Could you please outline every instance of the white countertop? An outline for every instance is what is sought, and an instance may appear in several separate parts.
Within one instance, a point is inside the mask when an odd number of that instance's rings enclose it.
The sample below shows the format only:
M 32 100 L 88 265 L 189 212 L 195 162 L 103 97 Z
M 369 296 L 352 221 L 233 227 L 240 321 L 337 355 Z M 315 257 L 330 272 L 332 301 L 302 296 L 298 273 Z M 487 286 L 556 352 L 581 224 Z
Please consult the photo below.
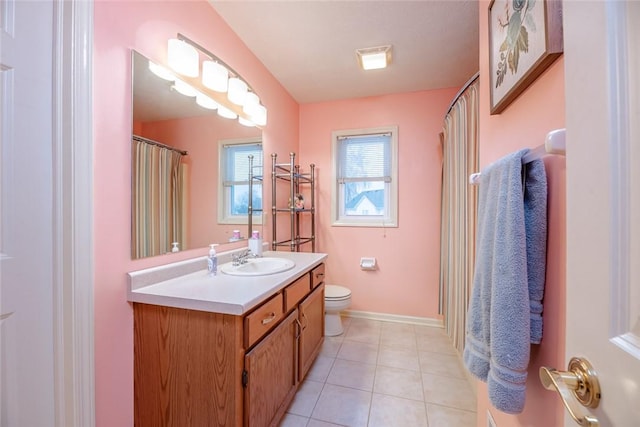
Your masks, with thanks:
M 307 271 L 322 263 L 328 256 L 323 253 L 284 252 L 266 251 L 262 256 L 286 258 L 295 261 L 295 266 L 291 269 L 281 273 L 259 276 L 233 276 L 222 273 L 219 267 L 217 276 L 209 276 L 206 267 L 206 257 L 151 268 L 128 273 L 129 281 L 127 296 L 129 301 L 227 314 L 242 315 L 270 297 Z M 219 263 L 223 263 L 230 259 L 230 254 L 219 254 Z

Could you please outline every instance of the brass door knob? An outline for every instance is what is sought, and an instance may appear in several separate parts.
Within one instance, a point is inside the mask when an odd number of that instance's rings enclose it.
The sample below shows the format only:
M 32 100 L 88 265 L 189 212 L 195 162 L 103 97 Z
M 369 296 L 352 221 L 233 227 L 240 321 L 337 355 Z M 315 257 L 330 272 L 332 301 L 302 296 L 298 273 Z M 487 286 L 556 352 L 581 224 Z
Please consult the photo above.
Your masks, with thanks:
M 599 382 L 595 371 L 586 359 L 574 357 L 570 361 L 568 367 L 568 371 L 559 371 L 552 368 L 540 367 L 539 374 L 542 385 L 548 390 L 557 391 L 560 395 L 564 405 L 574 420 L 581 426 L 598 427 L 599 423 L 597 418 L 589 414 L 584 415 L 580 406 L 595 408 L 599 405 L 601 395 Z

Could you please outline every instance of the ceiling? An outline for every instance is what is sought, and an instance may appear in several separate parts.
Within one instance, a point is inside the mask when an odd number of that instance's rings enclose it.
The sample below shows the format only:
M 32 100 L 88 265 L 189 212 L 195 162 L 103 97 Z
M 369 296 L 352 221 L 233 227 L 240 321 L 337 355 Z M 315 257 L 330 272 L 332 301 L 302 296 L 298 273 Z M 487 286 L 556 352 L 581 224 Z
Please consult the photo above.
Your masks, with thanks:
M 363 0 L 335 0 L 331 1 L 291 0 L 273 1 L 209 0 L 215 9 L 296 101 L 300 104 L 461 86 L 478 71 L 478 0 L 389 0 L 385 1 Z M 388 69 L 365 71 L 358 68 L 355 49 L 387 45 L 393 45 L 392 64 Z

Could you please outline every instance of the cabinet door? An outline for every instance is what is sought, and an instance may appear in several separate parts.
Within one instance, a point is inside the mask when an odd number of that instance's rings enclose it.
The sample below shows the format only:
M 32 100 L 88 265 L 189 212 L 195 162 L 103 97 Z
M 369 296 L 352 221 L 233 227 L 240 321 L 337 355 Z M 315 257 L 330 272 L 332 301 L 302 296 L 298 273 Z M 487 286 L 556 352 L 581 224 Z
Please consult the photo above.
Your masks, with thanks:
M 245 390 L 245 425 L 249 427 L 257 427 L 277 425 L 278 420 L 282 417 L 296 390 L 296 346 L 298 330 L 297 320 L 299 311 L 294 310 L 284 321 L 271 332 L 254 348 L 245 357 L 245 367 L 247 382 Z
M 319 352 L 324 339 L 324 284 L 320 284 L 299 306 L 300 316 L 300 322 L 302 326 L 299 343 L 299 381 L 302 381 L 312 364 L 315 358 Z

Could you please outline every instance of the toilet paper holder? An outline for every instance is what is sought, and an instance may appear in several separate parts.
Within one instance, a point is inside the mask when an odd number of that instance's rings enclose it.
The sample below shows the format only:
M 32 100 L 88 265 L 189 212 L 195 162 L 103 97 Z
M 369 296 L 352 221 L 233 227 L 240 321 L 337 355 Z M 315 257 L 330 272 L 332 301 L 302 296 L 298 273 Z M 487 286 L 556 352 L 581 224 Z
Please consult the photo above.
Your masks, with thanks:
M 360 268 L 363 270 L 376 270 L 377 268 L 377 262 L 375 257 L 362 257 L 360 260 Z

